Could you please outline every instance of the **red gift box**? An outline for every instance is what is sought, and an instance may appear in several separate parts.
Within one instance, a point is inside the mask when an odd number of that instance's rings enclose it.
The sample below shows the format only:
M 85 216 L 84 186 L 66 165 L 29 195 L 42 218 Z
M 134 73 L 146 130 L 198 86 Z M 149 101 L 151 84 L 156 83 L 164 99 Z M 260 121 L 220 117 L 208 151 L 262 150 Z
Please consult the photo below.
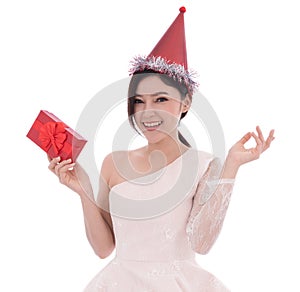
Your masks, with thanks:
M 71 158 L 74 162 L 75 161 L 85 145 L 87 141 L 80 135 L 64 123 L 58 118 L 50 112 L 43 110 L 41 110 L 31 128 L 26 136 L 30 139 L 46 152 L 52 158 L 60 156 L 62 161 L 63 160 Z

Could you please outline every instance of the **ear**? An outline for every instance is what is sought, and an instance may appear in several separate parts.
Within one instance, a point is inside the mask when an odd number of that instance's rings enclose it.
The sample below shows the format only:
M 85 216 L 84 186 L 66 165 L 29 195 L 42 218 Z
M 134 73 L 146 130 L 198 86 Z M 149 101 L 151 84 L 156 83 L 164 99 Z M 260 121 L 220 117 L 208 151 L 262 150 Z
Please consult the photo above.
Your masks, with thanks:
M 190 108 L 191 104 L 191 99 L 189 95 L 187 94 L 183 100 L 182 101 L 182 113 L 183 113 L 187 112 Z

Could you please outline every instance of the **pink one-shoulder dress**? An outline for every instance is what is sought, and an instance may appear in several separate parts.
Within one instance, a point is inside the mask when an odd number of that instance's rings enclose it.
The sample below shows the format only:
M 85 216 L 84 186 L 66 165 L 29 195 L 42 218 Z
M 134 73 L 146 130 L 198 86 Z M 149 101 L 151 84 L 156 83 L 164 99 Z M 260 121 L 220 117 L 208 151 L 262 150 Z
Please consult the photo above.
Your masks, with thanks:
M 165 167 L 155 172 L 137 179 L 125 181 L 113 187 L 110 192 L 109 202 L 110 210 L 116 242 L 116 255 L 91 281 L 83 291 L 88 292 L 226 292 L 230 291 L 223 283 L 212 274 L 202 268 L 195 259 L 196 253 L 206 254 L 212 246 L 221 230 L 230 199 L 234 182 L 232 179 L 220 179 L 222 164 L 219 159 L 206 152 L 191 148 Z

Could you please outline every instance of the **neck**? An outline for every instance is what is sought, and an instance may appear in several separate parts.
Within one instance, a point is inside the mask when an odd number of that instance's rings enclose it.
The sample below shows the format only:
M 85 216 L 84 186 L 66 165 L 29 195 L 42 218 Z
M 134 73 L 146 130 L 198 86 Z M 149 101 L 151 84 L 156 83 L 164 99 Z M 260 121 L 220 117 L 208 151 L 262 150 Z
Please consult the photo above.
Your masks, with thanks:
M 176 130 L 173 134 L 168 136 L 161 140 L 155 143 L 148 143 L 146 150 L 149 154 L 153 152 L 154 151 L 160 151 L 167 155 L 172 154 L 172 155 L 176 155 L 181 154 L 186 151 L 189 147 L 185 145 L 179 140 L 178 135 L 178 130 Z

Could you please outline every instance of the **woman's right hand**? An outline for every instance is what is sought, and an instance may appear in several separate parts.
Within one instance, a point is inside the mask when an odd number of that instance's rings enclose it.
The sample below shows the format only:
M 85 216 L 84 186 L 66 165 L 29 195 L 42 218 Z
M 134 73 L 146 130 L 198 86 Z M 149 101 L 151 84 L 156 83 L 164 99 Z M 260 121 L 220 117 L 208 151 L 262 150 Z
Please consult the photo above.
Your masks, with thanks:
M 89 178 L 87 174 L 81 166 L 77 163 L 72 163 L 71 159 L 60 161 L 62 158 L 58 157 L 51 159 L 48 155 L 48 159 L 50 163 L 48 167 L 50 171 L 54 173 L 59 179 L 60 183 L 61 183 L 80 195 L 84 194 L 92 195 L 92 189 Z

